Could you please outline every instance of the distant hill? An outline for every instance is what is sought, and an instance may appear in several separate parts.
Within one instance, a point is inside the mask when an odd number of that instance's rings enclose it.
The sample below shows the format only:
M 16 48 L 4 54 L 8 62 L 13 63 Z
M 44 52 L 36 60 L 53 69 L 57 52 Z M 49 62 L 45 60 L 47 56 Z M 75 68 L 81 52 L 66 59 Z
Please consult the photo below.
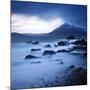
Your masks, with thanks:
M 75 36 L 77 38 L 87 38 L 87 31 L 79 27 L 76 27 L 76 26 L 65 23 L 66 24 L 64 24 L 58 28 L 51 32 L 46 34 L 25 34 L 15 33 L 11 33 L 11 41 L 14 42 L 27 42 L 29 40 L 34 40 L 37 41 L 35 40 L 42 41 L 50 41 L 51 39 L 51 41 L 60 39 L 65 38 L 66 38 L 71 35 Z

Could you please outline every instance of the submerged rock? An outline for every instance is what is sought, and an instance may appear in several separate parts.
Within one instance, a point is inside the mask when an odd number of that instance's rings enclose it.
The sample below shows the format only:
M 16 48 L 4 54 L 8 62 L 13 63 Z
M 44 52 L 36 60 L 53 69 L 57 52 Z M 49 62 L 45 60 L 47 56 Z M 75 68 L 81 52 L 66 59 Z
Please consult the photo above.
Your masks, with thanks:
M 63 64 L 65 63 L 61 60 L 63 59 L 57 59 L 56 62 L 58 62 L 59 64 Z
M 39 58 L 37 57 L 32 55 L 28 55 L 24 57 L 26 58 L 24 59 L 30 59 Z
M 26 42 L 27 44 L 32 43 L 32 41 L 28 41 Z
M 64 62 L 62 61 L 58 64 L 64 64 Z
M 58 41 L 58 46 L 62 46 L 67 45 L 67 42 L 65 41 L 60 41 L 59 43 Z
M 43 55 L 52 55 L 56 53 L 55 51 L 51 50 L 45 50 L 43 53 Z
M 31 51 L 40 51 L 42 49 L 31 49 Z
M 33 42 L 31 43 L 33 44 L 39 44 L 39 42 L 37 41 Z
M 52 47 L 50 46 L 52 45 L 49 44 L 45 45 L 45 47 Z
M 36 64 L 41 63 L 41 61 L 37 61 L 35 62 L 31 62 L 31 64 Z

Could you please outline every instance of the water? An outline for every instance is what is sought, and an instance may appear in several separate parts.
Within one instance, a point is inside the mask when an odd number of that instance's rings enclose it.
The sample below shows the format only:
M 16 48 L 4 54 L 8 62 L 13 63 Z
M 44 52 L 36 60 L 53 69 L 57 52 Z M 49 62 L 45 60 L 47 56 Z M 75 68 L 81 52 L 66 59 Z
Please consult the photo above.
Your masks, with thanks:
M 54 44 L 56 44 L 56 42 L 50 42 L 50 45 L 53 47 L 47 48 L 43 47 L 49 42 L 40 42 L 40 44 L 36 45 L 29 44 L 23 43 L 12 43 L 11 56 L 11 87 L 12 89 L 33 88 L 53 86 L 60 86 L 67 85 L 67 83 L 65 81 L 68 76 L 70 73 L 70 71 L 68 71 L 69 66 L 71 65 L 75 65 L 75 67 L 81 67 L 86 68 L 86 58 L 83 58 L 83 55 L 76 55 L 69 53 L 65 52 L 59 53 L 57 53 L 53 55 L 43 55 L 44 50 L 52 50 L 56 51 L 60 49 L 68 49 L 72 47 L 74 45 L 64 46 L 54 47 Z M 25 56 L 30 54 L 36 56 L 40 57 L 36 59 L 25 59 Z M 32 51 L 34 52 L 29 51 L 33 48 L 39 48 L 42 50 L 38 51 Z M 63 64 L 60 63 L 63 62 Z

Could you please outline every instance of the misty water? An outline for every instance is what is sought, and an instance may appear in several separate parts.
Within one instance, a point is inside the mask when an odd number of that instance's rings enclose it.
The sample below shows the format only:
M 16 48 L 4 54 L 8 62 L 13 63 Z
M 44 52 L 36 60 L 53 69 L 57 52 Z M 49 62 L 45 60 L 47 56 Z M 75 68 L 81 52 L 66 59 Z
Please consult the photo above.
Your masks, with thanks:
M 65 49 L 67 50 L 73 47 L 73 44 L 68 45 L 64 46 L 60 46 L 56 47 L 54 45 L 58 42 L 40 42 L 40 43 L 36 45 L 28 44 L 24 42 L 25 43 L 12 43 L 11 52 L 11 88 L 13 89 L 30 88 L 48 87 L 55 86 L 61 86 L 68 85 L 67 80 L 68 76 L 70 75 L 72 70 L 68 68 L 72 65 L 76 66 L 75 67 L 75 68 L 82 67 L 86 69 L 87 64 L 86 59 L 87 58 L 84 58 L 82 54 L 76 54 L 64 52 L 57 53 L 53 55 L 43 55 L 43 52 L 46 50 L 53 50 L 55 51 Z M 33 55 L 38 57 L 40 58 L 32 59 L 25 59 L 25 56 L 30 55 L 28 54 Z M 31 51 L 31 49 L 37 49 L 37 48 L 42 50 L 36 51 Z M 50 48 L 44 46 L 48 44 L 52 45 L 51 46 Z

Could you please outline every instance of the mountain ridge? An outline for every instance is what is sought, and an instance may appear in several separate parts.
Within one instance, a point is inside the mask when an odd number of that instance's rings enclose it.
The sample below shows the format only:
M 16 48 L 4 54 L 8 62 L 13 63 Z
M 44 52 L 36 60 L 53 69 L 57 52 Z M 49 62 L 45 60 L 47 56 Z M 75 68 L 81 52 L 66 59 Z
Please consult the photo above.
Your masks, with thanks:
M 50 41 L 48 40 L 54 41 L 52 40 L 62 39 L 66 38 L 71 35 L 75 36 L 77 38 L 87 38 L 87 32 L 82 28 L 74 26 L 76 25 L 71 25 L 67 23 L 64 23 L 64 24 L 57 28 L 53 31 L 49 33 L 41 34 L 26 34 L 14 33 L 16 32 L 12 33 L 11 34 L 11 41 L 14 42 L 24 42 L 30 40 L 46 41 Z

